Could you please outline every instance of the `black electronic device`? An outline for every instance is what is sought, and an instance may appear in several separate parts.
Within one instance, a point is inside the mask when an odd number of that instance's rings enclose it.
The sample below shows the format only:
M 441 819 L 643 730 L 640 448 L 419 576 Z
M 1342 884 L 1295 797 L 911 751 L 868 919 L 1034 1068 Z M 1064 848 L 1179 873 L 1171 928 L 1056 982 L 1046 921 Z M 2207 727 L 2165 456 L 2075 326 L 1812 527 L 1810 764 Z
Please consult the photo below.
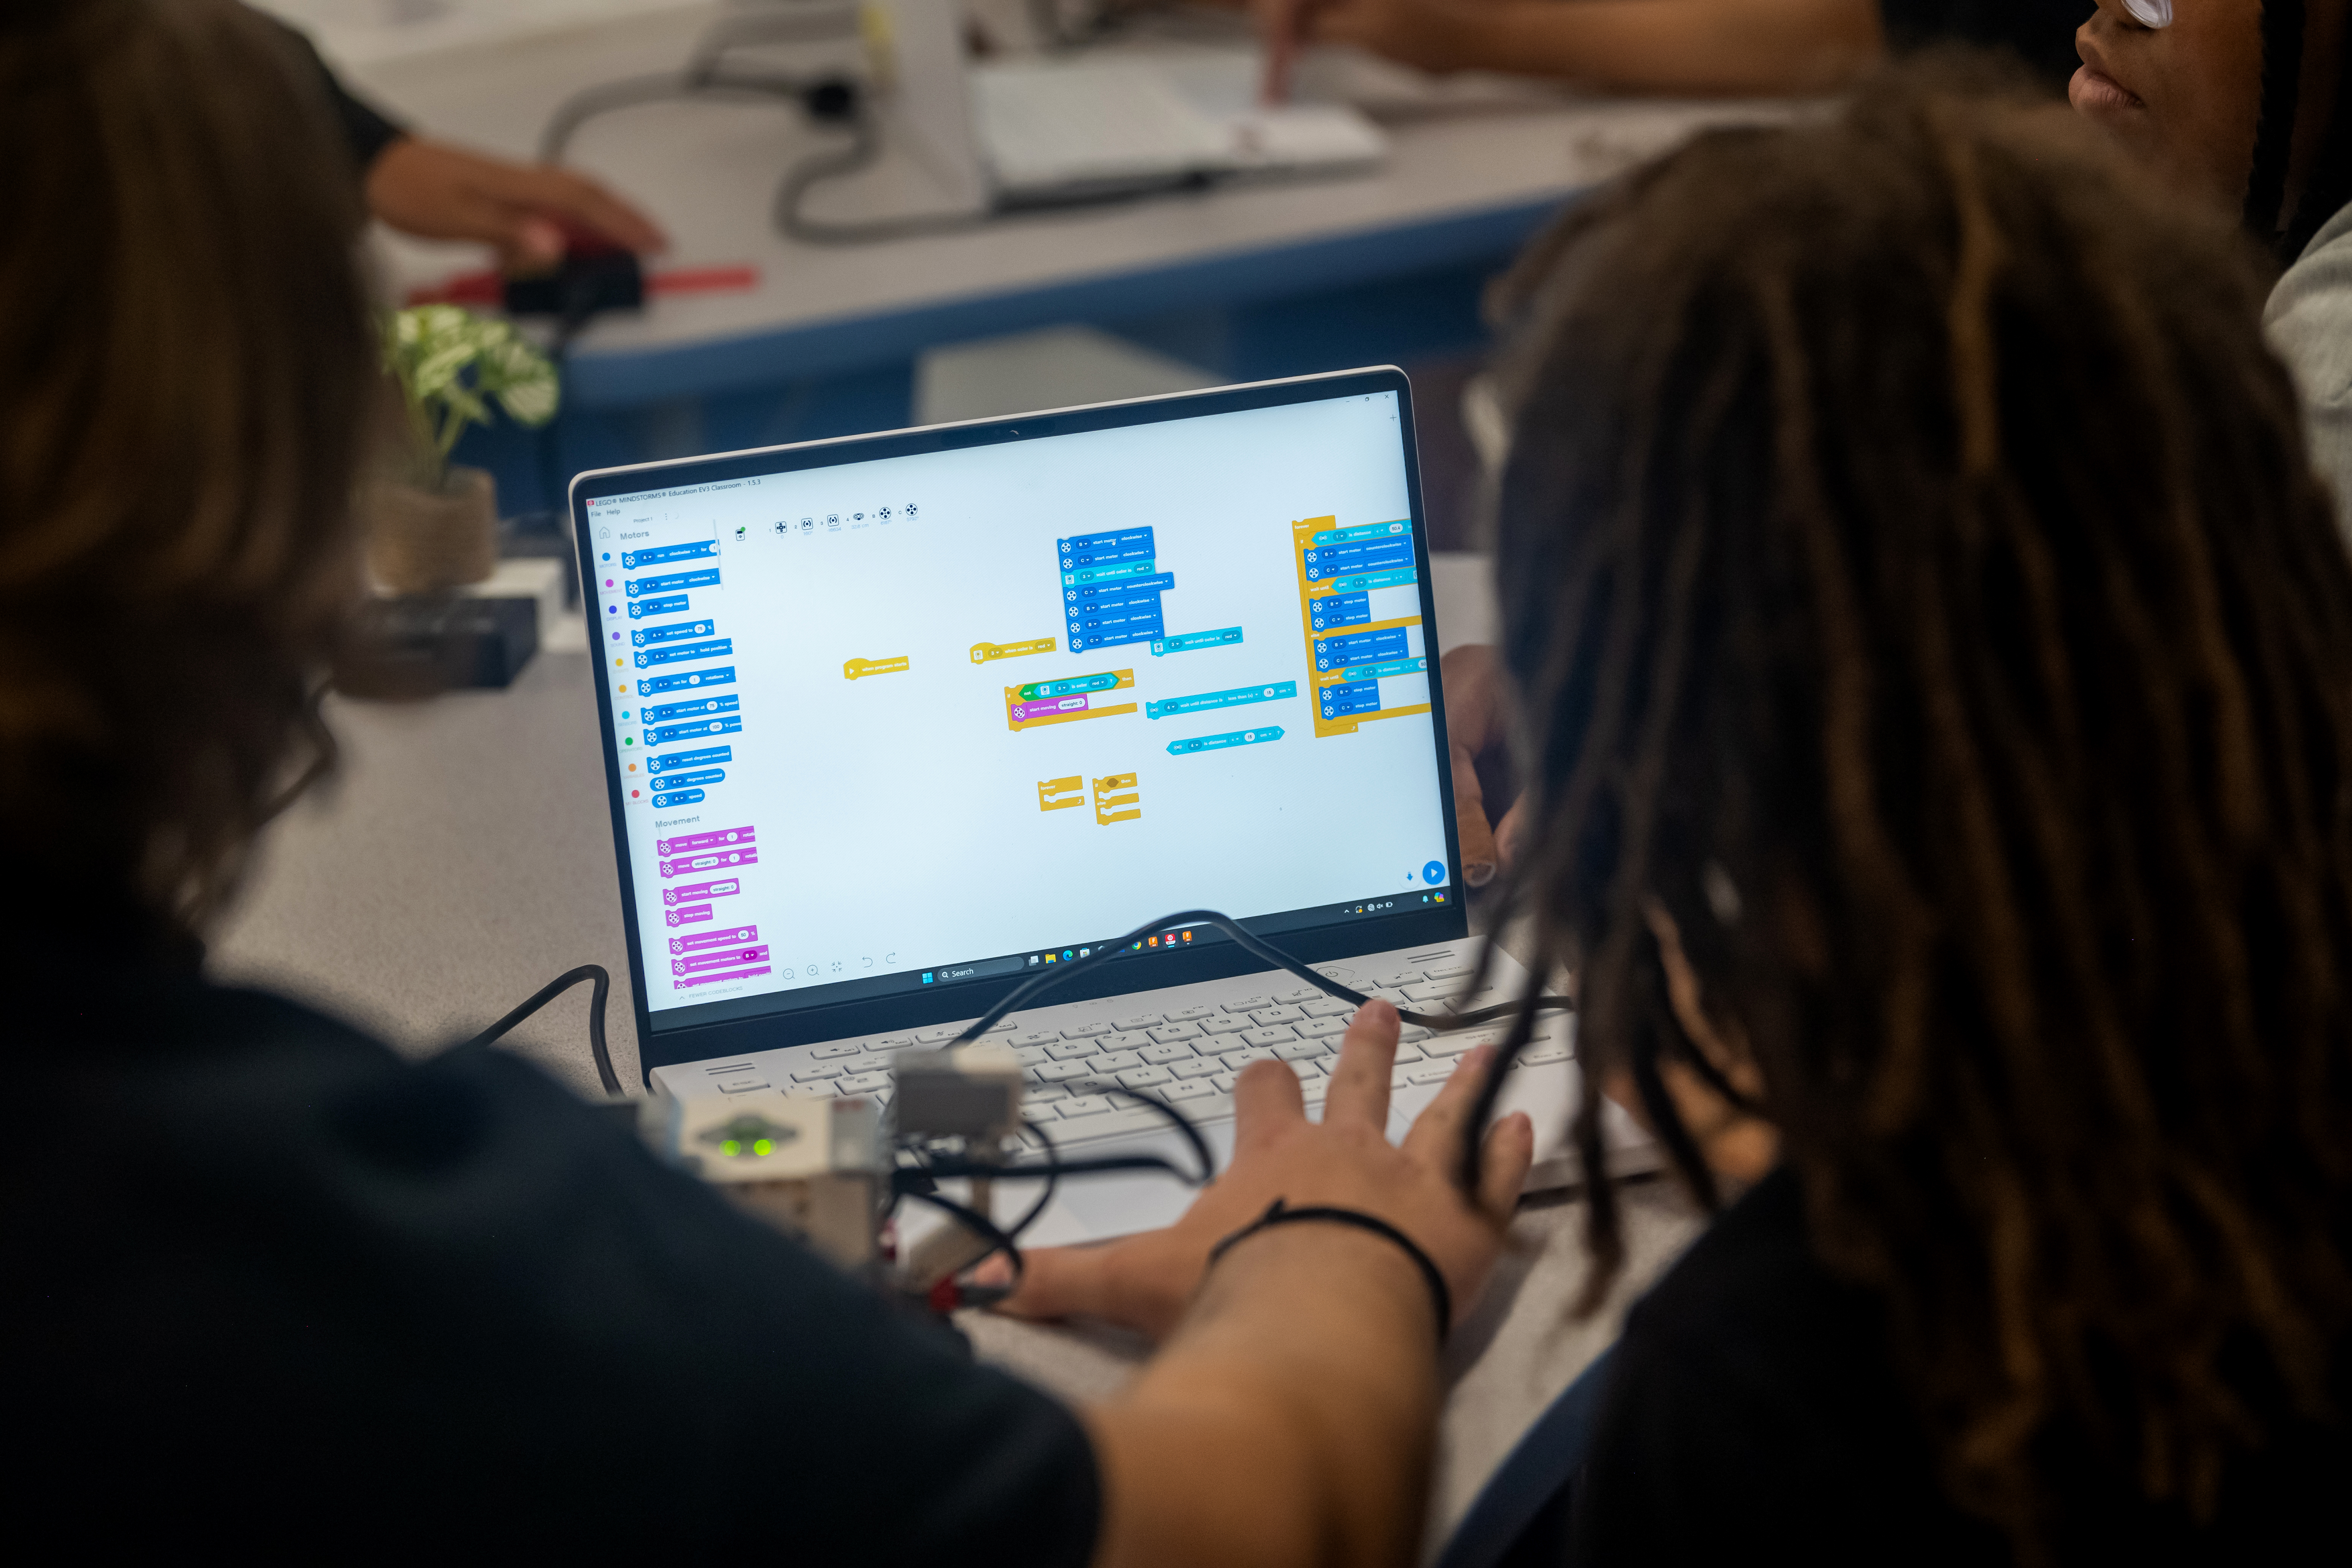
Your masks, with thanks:
M 336 661 L 334 682 L 339 691 L 356 697 L 415 699 L 451 689 L 505 688 L 538 650 L 538 599 L 449 595 L 371 598 L 354 619 L 351 638 Z
M 571 329 L 604 311 L 642 310 L 646 294 L 643 268 L 635 253 L 613 247 L 574 241 L 552 272 L 506 279 L 502 296 L 507 311 L 513 316 L 555 316 Z

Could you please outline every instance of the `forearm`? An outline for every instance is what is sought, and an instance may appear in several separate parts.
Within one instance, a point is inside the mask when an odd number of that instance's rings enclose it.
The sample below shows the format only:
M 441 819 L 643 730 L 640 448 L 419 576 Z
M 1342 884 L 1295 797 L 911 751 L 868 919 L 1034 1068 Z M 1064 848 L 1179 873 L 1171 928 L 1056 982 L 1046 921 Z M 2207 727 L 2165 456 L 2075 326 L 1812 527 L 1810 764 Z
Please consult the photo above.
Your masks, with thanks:
M 1105 1521 L 1096 1562 L 1103 1568 L 1139 1568 L 1213 1563 L 1226 1568 L 1315 1563 L 1406 1563 L 1417 1548 L 1438 1390 L 1433 1352 L 1435 1327 L 1425 1288 L 1410 1260 L 1390 1242 L 1332 1226 L 1297 1225 L 1249 1238 L 1213 1271 L 1184 1324 L 1125 1396 L 1088 1413 L 1104 1483 Z
M 1884 32 L 1874 0 L 1504 0 L 1464 8 L 1460 57 L 1454 67 L 1551 78 L 1617 91 L 1722 94 L 1789 94 L 1824 91 L 1839 87 L 1883 56 Z

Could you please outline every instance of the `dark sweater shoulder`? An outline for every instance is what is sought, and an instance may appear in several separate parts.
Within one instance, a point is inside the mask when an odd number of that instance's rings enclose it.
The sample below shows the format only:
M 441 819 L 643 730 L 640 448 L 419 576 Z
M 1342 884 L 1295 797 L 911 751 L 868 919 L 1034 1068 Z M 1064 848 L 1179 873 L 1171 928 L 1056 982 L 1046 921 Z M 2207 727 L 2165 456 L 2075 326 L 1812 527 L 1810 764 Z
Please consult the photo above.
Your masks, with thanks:
M 1777 1172 L 1728 1208 L 1629 1316 L 1575 1503 L 1576 1561 L 1597 1563 L 1692 1561 L 1709 1552 L 1751 1552 L 1778 1537 L 1829 1560 L 1892 1556 L 1935 1562 L 1986 1561 L 1983 1532 L 1946 1508 L 1933 1488 L 1927 1455 L 1884 1360 L 1879 1318 L 1869 1297 L 1832 1279 L 1810 1258 L 1796 1182 Z
M 1730 1205 L 1629 1316 L 1573 1502 L 1571 1561 L 1594 1564 L 1689 1562 L 1715 1552 L 1801 1552 L 1816 1563 L 2006 1563 L 2013 1555 L 2004 1534 L 1945 1500 L 1921 1424 L 1893 1367 L 1881 1309 L 1871 1292 L 1833 1277 L 1811 1254 L 1798 1180 L 1782 1169 Z M 2324 1476 L 2352 1473 L 2345 1429 L 2303 1420 L 2246 1379 L 2251 1403 L 2271 1427 L 2269 1441 L 2231 1464 L 2217 1517 L 2200 1527 L 2179 1504 L 2147 1502 L 2129 1469 L 2063 1420 L 2045 1431 L 2034 1448 L 2034 1468 L 2063 1508 L 2044 1540 L 2058 1562 L 2210 1563 L 2307 1560 L 2308 1543 L 2341 1535 L 2326 1513 Z
M 531 1549 L 682 1553 L 788 1541 L 804 1561 L 901 1562 L 978 1550 L 982 1559 L 1082 1563 L 1091 1549 L 1097 1503 L 1091 1451 L 1075 1418 L 681 1174 L 660 1166 L 623 1126 L 509 1054 L 464 1049 L 414 1065 L 357 1031 L 282 998 L 149 969 L 107 978 L 47 975 L 13 1035 L 29 1113 L 0 1152 L 0 1237 L 12 1338 L 0 1372 L 11 1412 L 46 1442 L 11 1482 L 55 1500 L 139 1476 L 124 1500 L 108 1500 L 113 1537 L 285 1541 L 331 1529 L 339 1554 L 391 1555 L 467 1539 Z

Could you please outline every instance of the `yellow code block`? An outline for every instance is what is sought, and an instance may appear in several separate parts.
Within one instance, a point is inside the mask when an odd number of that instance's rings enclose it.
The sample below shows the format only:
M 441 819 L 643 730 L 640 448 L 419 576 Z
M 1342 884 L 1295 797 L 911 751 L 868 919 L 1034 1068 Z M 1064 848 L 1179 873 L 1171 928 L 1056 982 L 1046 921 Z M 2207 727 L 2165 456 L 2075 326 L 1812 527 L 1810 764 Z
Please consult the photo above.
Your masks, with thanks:
M 971 661 L 976 664 L 1054 651 L 1057 645 L 1055 638 L 1049 637 L 1004 645 L 984 642 L 974 643 L 970 650 Z
M 844 671 L 845 679 L 855 680 L 863 678 L 907 671 L 910 667 L 909 656 L 898 656 L 893 658 L 872 660 L 855 658 L 845 661 Z
M 1092 779 L 1097 825 L 1107 826 L 1120 822 L 1139 820 L 1141 815 L 1137 773 L 1124 773 Z

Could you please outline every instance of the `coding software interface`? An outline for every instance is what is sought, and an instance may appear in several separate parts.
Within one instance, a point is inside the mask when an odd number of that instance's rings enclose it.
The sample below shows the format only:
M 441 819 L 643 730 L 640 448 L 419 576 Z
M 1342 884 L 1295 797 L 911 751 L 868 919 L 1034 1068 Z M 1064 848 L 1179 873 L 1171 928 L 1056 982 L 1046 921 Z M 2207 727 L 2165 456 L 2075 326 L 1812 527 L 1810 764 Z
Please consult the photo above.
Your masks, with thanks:
M 1381 393 L 642 492 L 589 502 L 589 539 L 648 995 L 655 1015 L 725 1001 L 798 1005 L 1009 974 L 1188 906 L 1241 917 L 1403 909 L 1449 898 L 1442 805 L 1396 395 Z

